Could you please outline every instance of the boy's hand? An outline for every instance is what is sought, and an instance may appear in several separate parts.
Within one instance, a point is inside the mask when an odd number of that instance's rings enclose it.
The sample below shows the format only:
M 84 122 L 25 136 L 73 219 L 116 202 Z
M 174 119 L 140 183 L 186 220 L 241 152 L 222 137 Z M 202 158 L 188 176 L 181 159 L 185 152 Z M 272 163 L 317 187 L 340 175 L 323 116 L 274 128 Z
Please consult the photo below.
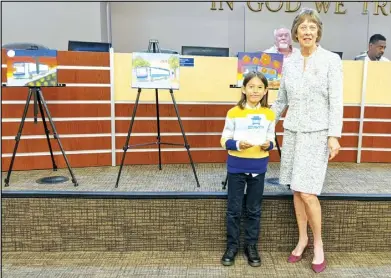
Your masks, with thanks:
M 266 151 L 270 146 L 270 141 L 268 140 L 260 146 L 262 150 Z
M 252 147 L 253 147 L 253 145 L 246 141 L 241 141 L 240 140 L 239 145 L 240 150 L 244 150 L 249 148 Z

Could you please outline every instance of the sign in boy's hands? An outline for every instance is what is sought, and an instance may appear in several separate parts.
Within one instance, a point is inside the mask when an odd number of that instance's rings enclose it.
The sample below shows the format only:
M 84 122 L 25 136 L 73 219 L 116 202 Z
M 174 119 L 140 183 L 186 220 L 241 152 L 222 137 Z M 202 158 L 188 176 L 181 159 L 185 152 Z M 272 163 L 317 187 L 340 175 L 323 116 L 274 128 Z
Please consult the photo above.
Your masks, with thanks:
M 270 141 L 268 140 L 260 146 L 262 150 L 266 151 L 270 146 Z
M 254 146 L 253 145 L 253 144 L 250 143 L 246 141 L 241 141 L 240 140 L 239 145 L 240 150 L 244 150 L 249 148 Z

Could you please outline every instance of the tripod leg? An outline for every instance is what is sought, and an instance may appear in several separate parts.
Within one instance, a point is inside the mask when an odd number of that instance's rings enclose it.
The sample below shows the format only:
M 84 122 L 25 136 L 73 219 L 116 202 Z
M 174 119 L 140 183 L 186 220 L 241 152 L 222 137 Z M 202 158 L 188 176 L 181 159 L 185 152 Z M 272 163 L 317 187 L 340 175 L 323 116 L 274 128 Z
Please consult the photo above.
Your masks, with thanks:
M 161 147 L 160 142 L 161 144 L 160 127 L 160 123 L 159 106 L 158 93 L 158 89 L 155 89 L 156 99 L 156 106 L 157 124 L 157 137 L 158 153 L 159 161 L 158 159 L 159 165 L 159 170 L 162 170 L 161 163 Z
M 122 170 L 126 154 L 127 151 L 129 147 L 129 142 L 133 126 L 136 113 L 139 101 L 139 99 L 141 92 L 141 87 L 140 89 L 139 87 L 138 92 L 136 99 L 135 105 L 133 110 L 132 117 L 129 128 L 127 137 L 126 142 L 123 148 L 124 152 L 122 158 L 120 167 L 115 187 L 117 188 L 118 186 Z
M 49 136 L 50 132 L 47 126 L 46 122 L 42 105 L 41 100 L 39 94 L 36 94 L 36 97 L 38 102 L 39 108 L 41 115 L 44 128 L 48 144 L 52 161 L 53 167 L 53 171 L 57 171 L 57 166 L 55 162 L 54 157 L 50 140 Z
M 281 152 L 277 137 L 277 135 L 275 132 L 275 138 L 276 146 L 280 157 L 281 159 Z
M 4 183 L 5 181 L 5 187 L 9 186 L 10 177 L 12 170 L 15 158 L 15 157 L 19 143 L 22 131 L 24 126 L 25 120 L 27 114 L 33 91 L 34 90 L 30 88 L 22 117 L 21 122 L 19 127 L 18 132 L 15 138 L 16 142 L 14 147 L 13 154 L 11 160 L 10 166 L 6 177 Z
M 197 184 L 197 187 L 200 187 L 199 181 L 197 176 L 195 168 L 190 151 L 190 147 L 187 140 L 184 130 L 179 114 L 175 99 L 172 88 L 170 91 L 171 96 L 174 106 L 175 110 L 178 120 L 185 143 L 185 147 L 187 151 L 192 168 Z
M 222 188 L 222 189 L 226 189 L 226 188 L 228 181 L 228 172 L 225 179 L 226 180 L 222 182 L 223 187 Z
M 39 93 L 39 99 L 43 106 L 52 128 L 54 137 L 57 141 L 64 158 L 67 166 L 72 178 L 72 182 L 73 182 L 75 187 L 78 186 L 78 183 L 70 166 L 69 162 L 65 153 L 62 145 L 57 133 L 54 122 L 53 121 L 50 112 L 44 99 L 42 93 L 40 89 L 38 89 L 37 92 L 38 95 Z
M 34 90 L 34 123 L 37 123 L 38 106 L 37 104 L 38 102 L 38 95 L 37 93 L 39 89 L 37 88 L 32 89 Z

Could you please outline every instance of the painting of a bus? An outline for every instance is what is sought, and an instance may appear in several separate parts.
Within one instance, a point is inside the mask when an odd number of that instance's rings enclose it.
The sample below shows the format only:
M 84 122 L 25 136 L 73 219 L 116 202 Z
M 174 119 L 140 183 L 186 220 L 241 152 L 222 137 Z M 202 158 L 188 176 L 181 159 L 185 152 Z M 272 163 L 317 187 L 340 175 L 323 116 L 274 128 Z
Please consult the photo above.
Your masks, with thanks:
M 140 53 L 132 53 L 131 87 L 134 88 L 157 89 L 172 89 L 179 90 L 179 70 L 180 64 L 179 59 L 179 55 L 175 54 L 157 53 Z
M 7 78 L 7 86 L 57 86 L 57 50 L 18 50 L 8 49 L 6 53 L 7 57 L 7 70 L 6 74 Z
M 170 70 L 168 69 L 153 67 L 138 67 L 134 70 L 136 71 L 136 76 L 138 81 L 145 81 L 152 82 L 156 80 L 166 80 L 170 78 Z

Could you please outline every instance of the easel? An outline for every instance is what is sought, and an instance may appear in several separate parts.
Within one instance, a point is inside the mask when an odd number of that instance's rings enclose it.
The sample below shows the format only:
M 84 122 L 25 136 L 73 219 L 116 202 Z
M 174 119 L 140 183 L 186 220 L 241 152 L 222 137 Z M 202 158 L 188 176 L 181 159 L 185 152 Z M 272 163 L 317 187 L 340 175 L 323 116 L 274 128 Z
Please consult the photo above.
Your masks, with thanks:
M 43 96 L 40 86 L 32 86 L 28 88 L 29 90 L 21 122 L 19 127 L 18 132 L 15 138 L 16 141 L 12 156 L 10 166 L 7 175 L 5 179 L 5 187 L 9 186 L 10 177 L 12 170 L 17 150 L 22 132 L 29 107 L 30 102 L 32 97 L 34 98 L 34 123 L 37 124 L 38 106 L 39 108 L 48 144 L 52 161 L 53 167 L 53 171 L 57 171 L 57 166 L 55 162 L 51 145 L 49 135 L 50 131 L 48 129 L 45 119 L 44 108 L 48 118 L 53 131 L 53 136 L 57 141 L 67 165 L 67 166 L 72 177 L 72 181 L 74 184 L 74 186 L 78 186 L 78 183 L 69 164 L 67 157 L 65 153 L 62 145 L 57 133 L 55 126 L 48 108 Z M 66 84 L 59 84 L 55 87 L 64 87 Z
M 159 170 L 162 170 L 161 161 L 161 145 L 179 146 L 183 146 L 186 148 L 192 168 L 196 181 L 198 187 L 200 187 L 199 181 L 196 172 L 195 168 L 190 151 L 190 147 L 187 140 L 179 113 L 175 99 L 174 94 L 172 89 L 169 90 L 178 120 L 184 141 L 185 145 L 175 143 L 161 142 L 160 130 L 160 126 L 159 109 L 158 89 L 155 89 L 156 109 L 157 133 L 157 141 L 152 143 L 145 143 L 141 144 L 129 145 L 129 142 L 132 130 L 141 92 L 141 88 L 138 88 L 138 91 L 132 115 L 132 117 L 125 144 L 123 148 L 124 152 L 123 154 L 119 171 L 115 187 L 117 188 L 118 186 L 122 170 L 125 159 L 126 153 L 129 148 L 140 146 L 157 145 L 158 147 L 158 154 Z M 159 53 L 160 51 L 157 40 L 150 40 L 149 43 L 148 52 Z

